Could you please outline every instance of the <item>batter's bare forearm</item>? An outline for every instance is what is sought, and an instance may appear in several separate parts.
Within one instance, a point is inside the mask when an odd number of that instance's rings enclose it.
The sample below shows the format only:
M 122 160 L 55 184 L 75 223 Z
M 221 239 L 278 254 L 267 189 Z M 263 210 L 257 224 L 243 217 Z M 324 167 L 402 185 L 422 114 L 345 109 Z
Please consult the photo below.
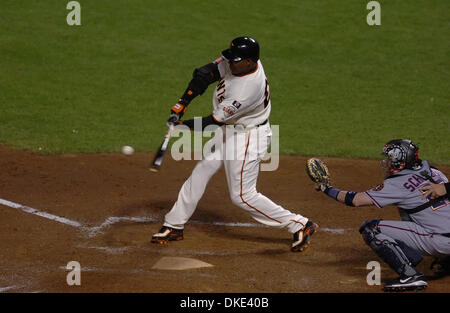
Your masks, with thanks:
M 195 119 L 188 120 L 184 121 L 181 121 L 180 125 L 181 124 L 188 126 L 191 130 L 199 130 L 203 131 L 207 126 L 214 125 L 221 126 L 225 124 L 216 120 L 213 115 L 208 115 L 210 116 L 204 117 L 201 120 L 201 129 L 195 129 Z

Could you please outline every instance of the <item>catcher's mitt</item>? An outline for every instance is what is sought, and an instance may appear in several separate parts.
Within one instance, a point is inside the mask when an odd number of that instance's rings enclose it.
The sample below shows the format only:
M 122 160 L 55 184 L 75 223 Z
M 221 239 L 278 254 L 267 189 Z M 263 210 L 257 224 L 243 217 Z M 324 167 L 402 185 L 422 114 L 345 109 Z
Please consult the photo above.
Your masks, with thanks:
M 306 171 L 311 180 L 315 183 L 315 188 L 318 192 L 319 190 L 323 191 L 330 186 L 330 174 L 327 166 L 324 162 L 317 158 L 309 158 L 306 163 Z

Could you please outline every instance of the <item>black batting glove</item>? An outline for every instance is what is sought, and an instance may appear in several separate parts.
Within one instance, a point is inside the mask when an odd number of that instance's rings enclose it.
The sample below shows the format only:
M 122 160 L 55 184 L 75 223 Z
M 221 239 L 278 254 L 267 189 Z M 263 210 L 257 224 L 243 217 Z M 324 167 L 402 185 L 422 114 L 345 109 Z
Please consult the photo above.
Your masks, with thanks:
M 182 100 L 184 99 L 180 99 L 171 109 L 171 113 L 167 122 L 167 126 L 169 127 L 170 125 L 175 126 L 179 124 L 180 124 L 180 120 L 187 108 L 187 104 Z
M 171 113 L 171 114 L 166 124 L 168 128 L 169 127 L 171 126 L 175 126 L 179 124 L 180 124 L 180 120 L 181 116 L 175 113 Z

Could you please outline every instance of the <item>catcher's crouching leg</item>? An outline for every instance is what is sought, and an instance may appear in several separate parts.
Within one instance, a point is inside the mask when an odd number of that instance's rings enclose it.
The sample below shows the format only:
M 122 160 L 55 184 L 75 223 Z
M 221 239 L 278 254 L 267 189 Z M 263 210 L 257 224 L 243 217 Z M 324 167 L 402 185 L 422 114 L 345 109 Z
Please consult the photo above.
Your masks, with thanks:
M 423 257 L 420 252 L 408 246 L 401 241 L 397 241 L 381 233 L 378 225 L 381 220 L 379 219 L 365 221 L 359 229 L 366 244 L 395 271 L 400 275 L 413 275 L 419 273 L 414 267 L 419 264 Z
M 423 274 L 418 271 L 415 267 L 423 258 L 420 252 L 408 246 L 403 241 L 395 240 L 381 233 L 379 226 L 380 219 L 365 221 L 359 229 L 366 244 L 384 261 L 395 271 L 401 276 L 385 285 L 385 290 L 394 291 L 416 289 L 424 289 L 427 285 L 423 278 Z

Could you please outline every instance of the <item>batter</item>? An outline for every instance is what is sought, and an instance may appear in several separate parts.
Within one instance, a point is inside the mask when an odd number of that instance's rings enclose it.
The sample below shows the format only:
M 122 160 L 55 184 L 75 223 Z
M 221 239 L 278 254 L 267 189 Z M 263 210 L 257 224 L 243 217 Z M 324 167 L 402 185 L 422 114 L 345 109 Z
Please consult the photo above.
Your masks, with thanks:
M 319 226 L 305 217 L 285 209 L 257 191 L 256 187 L 260 162 L 270 146 L 272 132 L 269 121 L 271 106 L 269 85 L 259 55 L 259 44 L 251 37 L 238 37 L 232 41 L 229 49 L 223 51 L 220 58 L 194 71 L 193 78 L 184 94 L 173 108 L 167 125 L 184 124 L 195 130 L 193 120 L 181 121 L 182 116 L 191 100 L 196 96 L 203 93 L 211 83 L 218 82 L 213 95 L 213 113 L 202 119 L 202 129 L 210 125 L 216 125 L 222 129 L 222 145 L 216 145 L 216 152 L 223 157 L 213 160 L 205 158 L 198 162 L 191 175 L 183 185 L 179 193 L 178 198 L 171 210 L 166 214 L 163 226 L 151 239 L 155 244 L 184 239 L 183 229 L 195 210 L 198 203 L 201 198 L 210 179 L 220 168 L 224 167 L 231 199 L 233 203 L 246 211 L 257 221 L 265 225 L 284 228 L 294 236 L 291 251 L 303 251 L 309 244 L 310 238 Z

